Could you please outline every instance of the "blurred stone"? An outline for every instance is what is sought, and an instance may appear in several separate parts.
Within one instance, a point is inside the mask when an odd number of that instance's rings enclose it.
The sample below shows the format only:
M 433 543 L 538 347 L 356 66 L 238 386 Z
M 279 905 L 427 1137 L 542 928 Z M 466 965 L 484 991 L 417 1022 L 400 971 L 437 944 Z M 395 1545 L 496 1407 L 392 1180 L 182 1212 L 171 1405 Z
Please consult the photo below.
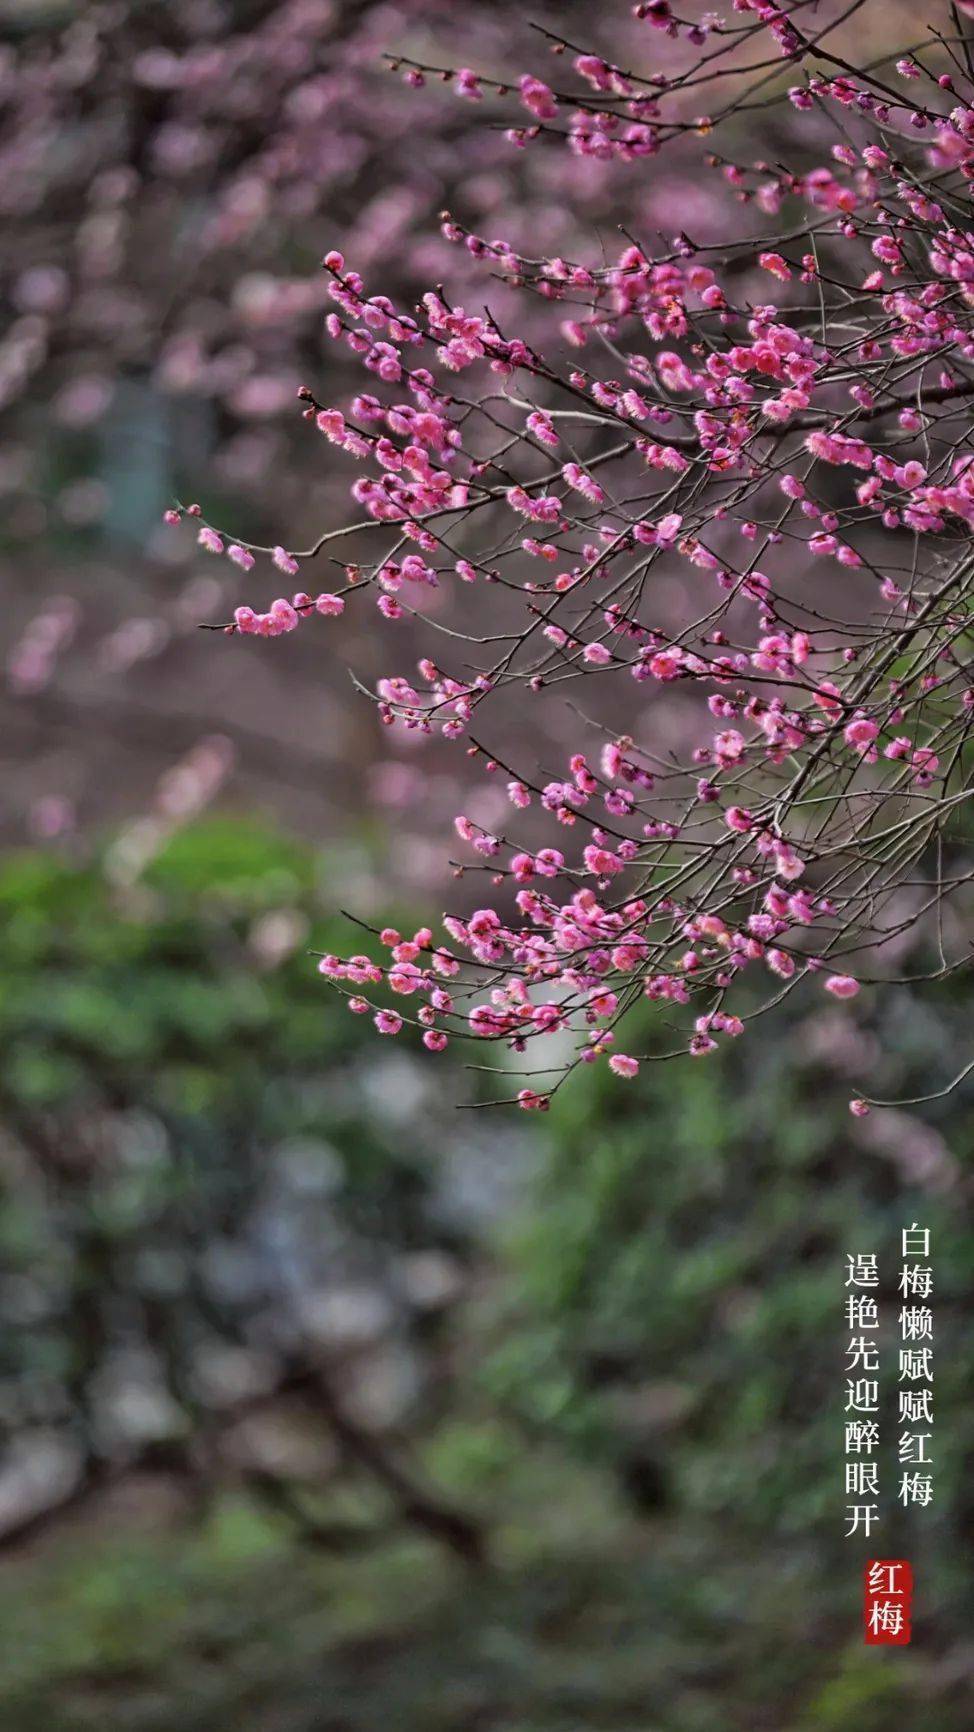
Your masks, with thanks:
M 374 1288 L 361 1286 L 314 1291 L 302 1297 L 299 1303 L 299 1313 L 306 1333 L 311 1341 L 331 1349 L 350 1350 L 372 1344 L 391 1328 L 395 1320 L 395 1311 L 390 1298 Z
M 430 1249 L 405 1254 L 400 1258 L 397 1268 L 403 1294 L 409 1304 L 419 1310 L 439 1310 L 456 1301 L 461 1294 L 464 1284 L 463 1270 L 457 1259 L 440 1250 Z
M 133 1349 L 110 1356 L 89 1382 L 87 1392 L 95 1420 L 96 1442 L 107 1454 L 116 1455 L 151 1444 L 185 1436 L 189 1428 L 188 1418 L 165 1386 L 161 1369 L 154 1355 L 143 1349 Z
M 421 1378 L 416 1356 L 404 1343 L 390 1341 L 355 1360 L 342 1386 L 342 1405 L 352 1422 L 368 1430 L 383 1431 L 403 1422 L 417 1399 L 421 1388 Z
M 324 1430 L 313 1426 L 305 1415 L 293 1411 L 284 1404 L 249 1414 L 228 1430 L 221 1441 L 221 1452 L 227 1461 L 241 1470 L 261 1471 L 307 1481 L 324 1480 L 338 1467 L 338 1450 L 333 1438 Z
M 268 1392 L 274 1388 L 279 1368 L 271 1356 L 223 1342 L 210 1342 L 200 1347 L 194 1357 L 192 1372 L 192 1383 L 200 1398 L 206 1405 L 216 1408 L 226 1407 Z
M 10 1447 L 0 1470 L 0 1535 L 62 1502 L 80 1484 L 83 1464 L 80 1449 L 61 1433 L 46 1431 L 33 1431 L 21 1435 Z

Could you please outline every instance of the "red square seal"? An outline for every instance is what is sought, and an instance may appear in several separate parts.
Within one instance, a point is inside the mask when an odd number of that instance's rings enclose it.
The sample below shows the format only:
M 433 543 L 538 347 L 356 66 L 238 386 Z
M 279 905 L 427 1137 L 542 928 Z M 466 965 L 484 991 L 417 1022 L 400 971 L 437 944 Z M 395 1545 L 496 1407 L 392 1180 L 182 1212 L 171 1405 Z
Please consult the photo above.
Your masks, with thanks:
M 864 1637 L 866 1645 L 908 1645 L 911 1640 L 911 1627 L 913 1576 L 911 1565 L 905 1560 L 876 1559 L 866 1562 L 864 1574 Z

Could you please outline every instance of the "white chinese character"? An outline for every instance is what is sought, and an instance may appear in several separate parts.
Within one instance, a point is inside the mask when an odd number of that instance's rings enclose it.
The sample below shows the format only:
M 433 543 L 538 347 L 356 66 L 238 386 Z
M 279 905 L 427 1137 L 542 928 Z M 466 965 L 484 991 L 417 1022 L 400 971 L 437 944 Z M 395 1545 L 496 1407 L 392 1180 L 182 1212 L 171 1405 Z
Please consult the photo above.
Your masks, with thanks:
M 932 1476 L 928 1474 L 902 1474 L 900 1482 L 899 1499 L 905 1505 L 912 1503 L 925 1507 L 932 1501 L 933 1485 Z
M 845 1355 L 849 1361 L 848 1369 L 851 1371 L 860 1365 L 864 1371 L 879 1371 L 879 1351 L 877 1345 L 864 1337 L 860 1336 L 851 1338 Z
M 861 1527 L 865 1535 L 869 1534 L 873 1526 L 877 1524 L 879 1519 L 879 1507 L 877 1503 L 846 1505 L 846 1512 L 848 1524 L 845 1537 L 850 1537 Z
M 869 1566 L 868 1575 L 868 1586 L 870 1594 L 895 1595 L 905 1591 L 900 1585 L 899 1577 L 904 1565 L 899 1561 L 887 1562 L 876 1561 Z
M 892 1634 L 899 1634 L 904 1629 L 904 1617 L 902 1605 L 894 1601 L 878 1600 L 871 1606 L 869 1618 L 869 1629 L 874 1634 L 881 1632 Z
M 853 1286 L 865 1288 L 875 1288 L 879 1285 L 877 1259 L 876 1254 L 847 1254 L 848 1268 L 846 1286 Z
M 849 1379 L 847 1385 L 846 1412 L 874 1413 L 878 1411 L 878 1380 L 870 1379 Z
M 899 1356 L 900 1381 L 933 1381 L 932 1348 L 921 1348 L 919 1349 L 900 1349 Z
M 901 1337 L 905 1340 L 932 1340 L 933 1332 L 933 1316 L 931 1308 L 927 1306 L 903 1306 L 900 1311 L 900 1321 Z
M 878 1481 L 879 1463 L 870 1461 L 860 1462 L 856 1461 L 845 1463 L 845 1490 L 847 1495 L 872 1496 L 879 1497 L 879 1485 Z
M 852 1294 L 847 1298 L 846 1313 L 847 1326 L 851 1331 L 878 1328 L 878 1308 L 876 1300 L 868 1296 Z
M 852 1420 L 845 1423 L 845 1449 L 847 1454 L 870 1454 L 879 1446 L 879 1427 L 877 1422 L 868 1420 Z

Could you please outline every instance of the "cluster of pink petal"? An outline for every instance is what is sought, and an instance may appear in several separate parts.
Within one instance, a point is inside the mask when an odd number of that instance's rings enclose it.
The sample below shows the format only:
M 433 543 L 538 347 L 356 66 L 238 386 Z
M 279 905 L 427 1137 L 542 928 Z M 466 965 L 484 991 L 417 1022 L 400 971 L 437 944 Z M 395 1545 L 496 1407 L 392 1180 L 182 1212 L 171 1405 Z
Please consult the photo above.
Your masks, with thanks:
M 526 257 L 507 239 L 476 236 L 445 215 L 442 232 L 519 287 L 565 305 L 550 360 L 525 339 L 433 290 L 408 314 L 329 252 L 327 335 L 354 355 L 375 384 L 343 407 L 321 405 L 304 389 L 305 416 L 356 468 L 350 494 L 383 543 L 348 579 L 390 621 L 403 615 L 403 595 L 449 583 L 500 582 L 505 625 L 494 638 L 468 633 L 453 672 L 428 656 L 378 681 L 379 716 L 386 726 L 461 741 L 488 776 L 505 775 L 513 835 L 458 814 L 459 872 L 486 871 L 500 894 L 469 912 L 444 916 L 444 938 L 381 933 L 388 959 L 325 957 L 321 968 L 386 1035 L 414 1025 L 431 1051 L 460 1033 L 520 1051 L 548 1036 L 552 1074 L 602 1059 L 622 1079 L 638 1074 L 640 1057 L 615 1050 L 618 1026 L 642 999 L 684 1016 L 683 1047 L 700 1058 L 740 1035 L 762 997 L 768 1004 L 827 967 L 824 990 L 841 1002 L 859 994 L 861 970 L 842 972 L 839 960 L 884 947 L 884 911 L 967 792 L 956 783 L 974 712 L 964 641 L 974 577 L 962 543 L 974 521 L 974 459 L 950 419 L 974 384 L 974 245 L 953 216 L 974 175 L 974 103 L 957 105 L 949 74 L 894 104 L 881 77 L 806 71 L 787 97 L 793 109 L 844 110 L 829 163 L 795 172 L 710 160 L 726 188 L 768 221 L 790 200 L 802 216 L 772 240 L 728 243 L 747 288 L 681 233 L 656 256 L 633 241 L 600 266 Z M 676 695 L 697 699 L 697 730 L 688 752 L 624 736 L 569 753 L 562 775 L 502 765 L 479 740 L 503 694 L 526 702 L 563 680 L 595 675 L 635 682 L 657 718 Z M 659 89 L 592 54 L 572 62 L 587 93 L 571 98 L 530 72 L 506 90 L 532 117 L 511 131 L 520 146 L 556 129 L 576 154 L 630 161 L 658 153 L 676 132 Z M 279 636 L 306 614 L 341 611 L 341 596 L 298 597 L 235 612 L 234 629 Z M 802 67 L 808 45 L 792 19 L 766 0 L 737 0 L 757 34 Z M 636 10 L 677 40 L 703 41 L 665 5 Z M 685 601 L 680 621 L 653 610 L 659 580 L 678 578 Z M 451 77 L 460 96 L 481 97 L 479 76 L 466 67 Z M 402 1011 L 372 1004 L 375 987 L 409 1001 Z M 542 1110 L 548 1091 L 524 1087 L 521 1106 Z M 742 975 L 764 985 L 729 1009 Z M 481 517 L 486 529 L 473 553 L 465 528 Z M 222 553 L 223 537 L 204 526 L 200 544 Z M 507 644 L 471 665 L 472 644 Z M 837 281 L 835 330 L 821 312 Z M 918 80 L 913 57 L 898 71 L 907 88 Z

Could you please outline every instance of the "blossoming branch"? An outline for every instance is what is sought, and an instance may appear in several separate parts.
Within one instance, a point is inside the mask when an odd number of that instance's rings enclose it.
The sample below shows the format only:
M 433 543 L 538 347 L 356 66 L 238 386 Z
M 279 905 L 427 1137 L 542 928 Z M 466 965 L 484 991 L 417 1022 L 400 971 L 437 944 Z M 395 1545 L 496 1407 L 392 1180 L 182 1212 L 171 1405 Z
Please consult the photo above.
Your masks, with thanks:
M 974 468 L 969 399 L 974 393 L 974 68 L 964 22 L 974 5 L 948 8 L 907 51 L 858 67 L 839 52 L 851 18 L 875 19 L 880 0 L 832 8 L 734 0 L 730 21 L 653 2 L 633 8 L 647 35 L 639 67 L 620 67 L 548 30 L 538 37 L 559 75 L 524 74 L 499 85 L 474 70 L 390 60 L 412 85 L 440 79 L 462 101 L 507 103 L 512 148 L 555 148 L 619 164 L 634 177 L 665 174 L 669 151 L 692 151 L 724 200 L 723 239 L 698 242 L 676 220 L 666 238 L 624 232 L 614 258 L 533 257 L 444 213 L 441 232 L 483 264 L 486 305 L 463 308 L 437 286 L 409 310 L 363 279 L 337 248 L 323 258 L 331 302 L 326 334 L 362 366 L 362 390 L 337 405 L 302 387 L 302 411 L 329 464 L 347 464 L 352 512 L 305 548 L 251 546 L 189 508 L 202 549 L 235 562 L 256 586 L 265 560 L 306 589 L 237 606 L 228 635 L 324 630 L 349 607 L 373 608 L 392 635 L 389 671 L 372 694 L 386 726 L 453 740 L 476 772 L 506 785 L 508 821 L 490 830 L 464 811 L 456 815 L 457 874 L 486 876 L 484 903 L 411 936 L 383 929 L 377 955 L 323 956 L 319 968 L 385 1036 L 414 1026 L 433 1053 L 461 1035 L 528 1054 L 516 1100 L 541 1110 L 578 1064 L 599 1063 L 630 1079 L 648 1055 L 631 1052 L 626 1018 L 647 997 L 676 1031 L 666 1053 L 705 1057 L 808 979 L 842 1001 L 884 978 L 905 932 L 940 929 L 943 908 L 974 876 L 963 849 L 974 697 L 969 666 Z M 532 752 L 532 706 L 570 699 L 576 732 L 562 764 L 546 770 Z M 549 303 L 548 343 L 495 317 L 488 302 L 496 277 L 529 304 Z M 791 138 L 791 165 L 746 158 L 746 116 L 759 109 Z M 633 724 L 620 734 L 586 714 L 583 691 L 621 687 Z M 517 763 L 490 745 L 494 716 L 515 711 L 523 722 Z M 396 627 L 418 618 L 428 645 L 415 667 L 395 663 Z M 308 570 L 355 538 L 356 554 L 318 594 Z M 681 752 L 665 717 L 689 696 L 695 720 Z M 450 608 L 423 615 L 423 593 L 448 589 Z M 932 976 L 965 965 L 940 945 Z

